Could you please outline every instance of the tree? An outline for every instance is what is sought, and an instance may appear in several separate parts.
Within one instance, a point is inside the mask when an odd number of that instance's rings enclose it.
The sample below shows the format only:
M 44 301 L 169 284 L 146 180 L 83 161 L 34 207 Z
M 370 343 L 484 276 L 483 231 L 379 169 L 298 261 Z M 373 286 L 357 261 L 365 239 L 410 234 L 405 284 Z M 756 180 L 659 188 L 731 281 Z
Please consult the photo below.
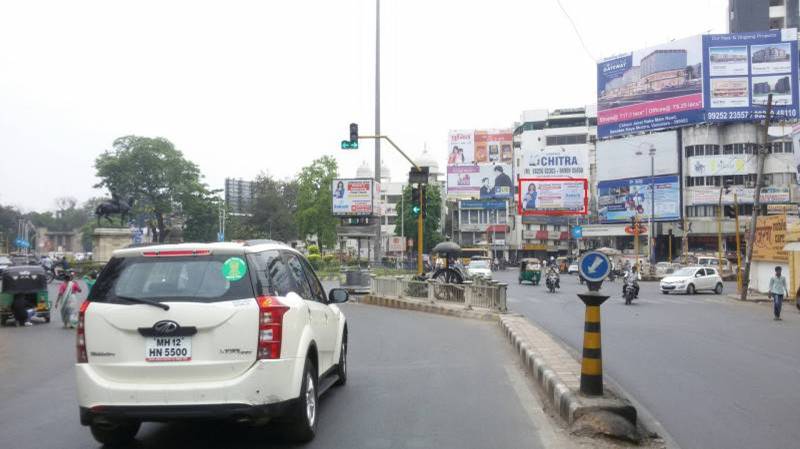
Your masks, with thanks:
M 323 247 L 333 247 L 336 242 L 336 226 L 337 220 L 332 213 L 332 183 L 338 174 L 338 168 L 336 160 L 328 155 L 315 160 L 308 166 L 302 168 L 298 176 L 297 207 L 296 219 L 300 238 L 305 239 L 312 235 L 316 235 L 319 245 Z
M 260 174 L 255 181 L 252 214 L 241 222 L 237 232 L 245 234 L 240 238 L 267 238 L 286 242 L 296 239 L 298 234 L 295 216 L 296 211 L 297 185 L 296 181 L 283 181 L 277 180 L 266 174 Z
M 162 138 L 150 138 L 131 135 L 119 138 L 114 141 L 112 150 L 106 151 L 95 160 L 96 175 L 102 180 L 94 187 L 105 187 L 120 198 L 134 197 L 136 201 L 135 210 L 153 217 L 151 228 L 157 232 L 158 242 L 164 242 L 168 233 L 168 223 L 173 217 L 181 214 L 184 208 L 190 209 L 200 201 L 207 199 L 208 190 L 202 182 L 199 168 L 192 162 L 184 158 L 183 153 L 175 148 L 169 140 Z M 209 211 L 205 212 L 199 215 L 207 216 Z
M 223 200 L 218 195 L 219 191 L 209 191 L 203 189 L 183 196 L 181 199 L 184 222 L 183 238 L 185 241 L 202 242 L 208 242 L 217 241 L 217 234 L 219 231 L 219 208 Z
M 425 198 L 426 204 L 427 216 L 424 220 L 423 227 L 424 236 L 423 247 L 424 252 L 428 252 L 437 244 L 444 240 L 439 229 L 442 209 L 442 202 L 441 193 L 438 185 L 427 185 Z M 398 217 L 402 214 L 403 218 L 404 234 L 407 238 L 413 238 L 415 243 L 414 248 L 416 248 L 418 230 L 417 217 L 413 216 L 411 212 L 411 193 L 412 187 L 409 185 L 404 188 L 402 203 L 397 205 L 397 209 Z M 398 218 L 395 228 L 395 234 L 401 234 L 401 220 Z

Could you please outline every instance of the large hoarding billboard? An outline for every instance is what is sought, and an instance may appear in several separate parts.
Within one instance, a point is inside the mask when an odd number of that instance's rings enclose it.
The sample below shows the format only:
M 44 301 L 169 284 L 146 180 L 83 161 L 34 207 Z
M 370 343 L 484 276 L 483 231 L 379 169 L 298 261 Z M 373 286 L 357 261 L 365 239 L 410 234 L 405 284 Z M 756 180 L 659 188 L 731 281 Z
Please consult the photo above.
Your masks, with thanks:
M 512 165 L 508 164 L 487 164 L 453 165 L 447 166 L 447 196 L 452 199 L 507 199 L 513 196 Z
M 796 29 L 727 34 L 703 35 L 703 66 L 706 120 L 711 122 L 752 121 L 764 119 L 766 102 L 769 94 L 773 95 L 772 118 L 793 120 L 798 118 L 798 54 Z
M 517 169 L 519 177 L 536 178 L 590 178 L 589 149 L 585 145 L 546 146 L 539 140 L 542 136 L 537 133 L 523 133 L 522 138 L 520 156 L 520 164 Z
M 702 46 L 700 36 L 694 36 L 604 60 L 597 65 L 598 125 L 598 136 L 602 138 L 688 125 L 701 122 L 703 117 Z
M 650 147 L 655 149 L 653 168 L 655 176 L 674 174 L 679 172 L 679 155 L 677 131 L 660 132 L 628 137 L 598 141 L 596 152 L 597 178 L 600 181 L 643 177 L 651 175 L 651 161 L 649 155 Z
M 699 176 L 721 176 L 744 175 L 750 174 L 756 171 L 757 167 L 757 158 L 752 155 L 744 154 L 732 154 L 730 155 L 696 156 L 691 158 L 686 169 L 688 176 L 696 177 Z
M 491 129 L 493 130 L 476 130 L 474 133 L 474 161 L 476 164 L 493 163 L 501 163 L 508 164 L 512 163 L 513 157 L 512 146 L 513 148 L 513 130 L 509 129 L 499 130 Z
M 336 216 L 369 216 L 373 215 L 375 190 L 379 188 L 372 179 L 366 178 L 359 178 L 357 179 L 334 179 L 332 185 L 332 213 Z
M 588 213 L 588 179 L 557 178 L 519 178 L 518 211 L 520 215 L 584 215 Z
M 654 221 L 672 221 L 680 219 L 680 178 L 676 175 L 653 177 L 655 189 L 652 186 L 650 177 L 604 181 L 598 182 L 598 205 L 600 220 L 605 223 L 624 222 L 629 222 L 634 215 L 638 215 L 640 219 L 647 221 L 651 214 L 651 198 L 653 191 L 655 191 L 654 204 L 655 208 Z
M 794 165 L 796 176 L 796 180 L 799 185 L 800 183 L 800 124 L 793 126 L 791 136 L 793 145 Z

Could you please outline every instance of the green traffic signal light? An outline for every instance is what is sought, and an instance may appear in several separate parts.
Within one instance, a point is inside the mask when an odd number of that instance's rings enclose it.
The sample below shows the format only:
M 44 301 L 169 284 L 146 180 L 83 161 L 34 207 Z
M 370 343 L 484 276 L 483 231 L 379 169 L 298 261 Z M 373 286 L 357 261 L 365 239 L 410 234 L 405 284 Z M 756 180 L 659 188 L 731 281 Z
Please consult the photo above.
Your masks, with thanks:
M 411 212 L 414 217 L 418 217 L 421 211 L 421 208 L 417 205 L 413 205 L 411 209 Z

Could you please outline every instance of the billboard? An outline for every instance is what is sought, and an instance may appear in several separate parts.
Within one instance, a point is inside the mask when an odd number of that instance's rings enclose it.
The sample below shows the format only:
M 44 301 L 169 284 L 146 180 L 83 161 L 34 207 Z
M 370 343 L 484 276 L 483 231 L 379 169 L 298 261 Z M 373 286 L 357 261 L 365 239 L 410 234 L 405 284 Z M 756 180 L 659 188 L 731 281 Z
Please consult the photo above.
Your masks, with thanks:
M 800 183 L 800 125 L 794 125 L 791 136 L 793 145 L 794 165 L 796 176 L 796 180 L 799 185 Z
M 554 178 L 519 178 L 518 211 L 520 215 L 585 215 L 588 211 L 588 179 Z
M 508 164 L 487 164 L 453 165 L 447 166 L 447 196 L 452 199 L 507 199 L 513 196 L 512 165 Z
M 778 119 L 796 119 L 798 115 L 798 62 L 797 33 L 794 29 L 740 33 L 703 35 L 703 53 L 704 105 L 706 112 L 706 121 L 713 122 L 747 121 L 762 120 L 765 115 L 765 105 L 769 94 L 773 95 L 773 118 Z
M 473 164 L 475 159 L 474 144 L 474 130 L 451 130 L 449 134 L 448 157 L 448 165 L 467 164 Z
M 679 173 L 679 152 L 677 131 L 660 132 L 628 137 L 598 141 L 596 151 L 597 179 L 601 181 L 605 180 L 622 179 L 643 177 L 651 175 L 651 167 L 649 153 L 651 147 L 656 149 L 654 160 L 654 175 L 659 176 Z
M 754 173 L 757 168 L 757 158 L 752 155 L 742 154 L 735 154 L 731 155 L 693 156 L 687 165 L 687 170 L 688 176 L 720 176 L 743 175 Z
M 507 201 L 486 201 L 466 200 L 459 202 L 459 209 L 470 209 L 503 210 L 507 208 Z
M 720 199 L 720 187 L 688 188 L 688 200 L 691 204 L 700 205 L 714 205 L 719 203 Z M 726 193 L 723 188 L 721 200 L 723 204 L 733 204 L 735 199 L 739 204 L 754 203 L 755 189 L 738 186 L 732 186 Z M 761 189 L 760 201 L 765 204 L 777 204 L 790 202 L 791 195 L 789 187 L 778 187 L 768 186 Z
M 653 177 L 655 188 L 653 189 L 650 177 L 604 181 L 598 182 L 598 206 L 601 223 L 628 222 L 634 215 L 638 215 L 641 220 L 649 220 L 651 212 L 650 208 L 653 191 L 655 191 L 654 204 L 655 208 L 654 221 L 671 221 L 680 219 L 680 178 L 676 175 Z
M 332 183 L 332 211 L 334 216 L 371 216 L 373 213 L 373 199 L 379 188 L 372 178 L 359 178 L 357 179 L 334 179 Z
M 703 121 L 702 45 L 700 36 L 694 36 L 607 59 L 597 65 L 598 135 L 601 138 L 687 125 Z
M 503 163 L 508 164 L 512 163 L 513 155 L 512 151 L 513 141 L 513 130 L 509 129 L 503 130 L 476 130 L 474 133 L 474 161 L 476 164 L 493 163 Z
M 757 261 L 788 262 L 788 253 L 782 249 L 786 244 L 787 217 L 782 215 L 758 217 L 756 226 L 755 239 L 752 252 L 752 260 Z
M 517 174 L 521 177 L 540 178 L 590 178 L 589 151 L 587 145 L 545 146 L 537 140 L 541 137 L 536 133 L 523 133 L 522 138 L 520 156 L 520 163 Z

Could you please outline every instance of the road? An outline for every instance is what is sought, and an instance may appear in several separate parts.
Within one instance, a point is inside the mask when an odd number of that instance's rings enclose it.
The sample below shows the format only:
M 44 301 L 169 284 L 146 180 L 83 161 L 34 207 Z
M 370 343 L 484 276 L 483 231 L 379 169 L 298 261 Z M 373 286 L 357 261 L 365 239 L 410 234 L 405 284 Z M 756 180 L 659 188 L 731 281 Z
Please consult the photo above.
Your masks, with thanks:
M 800 331 L 800 315 L 793 305 L 784 307 L 783 321 L 773 322 L 770 304 L 744 304 L 715 294 L 681 295 L 663 295 L 658 292 L 656 283 L 642 283 L 640 298 L 631 306 L 625 306 L 620 293 L 622 283 L 618 282 L 604 284 L 603 293 L 611 295 L 602 308 L 603 355 L 605 372 L 650 411 L 682 448 L 725 449 L 748 448 L 795 449 L 800 446 L 800 358 L 798 354 Z M 548 294 L 543 286 L 518 285 L 516 269 L 494 273 L 494 278 L 509 284 L 509 309 L 525 315 L 577 351 L 582 345 L 584 306 L 575 293 L 584 289 L 574 276 L 562 275 L 562 289 L 556 294 Z M 735 283 L 725 283 L 726 294 L 735 291 Z
M 532 390 L 496 324 L 357 304 L 344 304 L 350 325 L 350 371 L 347 385 L 330 391 L 321 401 L 318 435 L 308 448 L 532 448 L 551 447 L 552 431 L 536 419 L 536 413 L 544 416 Z M 0 445 L 5 449 L 82 449 L 98 447 L 85 427 L 79 425 L 74 376 L 74 331 L 64 330 L 55 318 L 52 323 L 26 328 L 0 328 Z M 144 425 L 138 435 L 137 448 L 236 448 L 291 447 L 276 426 L 254 429 L 222 424 L 151 424 Z

